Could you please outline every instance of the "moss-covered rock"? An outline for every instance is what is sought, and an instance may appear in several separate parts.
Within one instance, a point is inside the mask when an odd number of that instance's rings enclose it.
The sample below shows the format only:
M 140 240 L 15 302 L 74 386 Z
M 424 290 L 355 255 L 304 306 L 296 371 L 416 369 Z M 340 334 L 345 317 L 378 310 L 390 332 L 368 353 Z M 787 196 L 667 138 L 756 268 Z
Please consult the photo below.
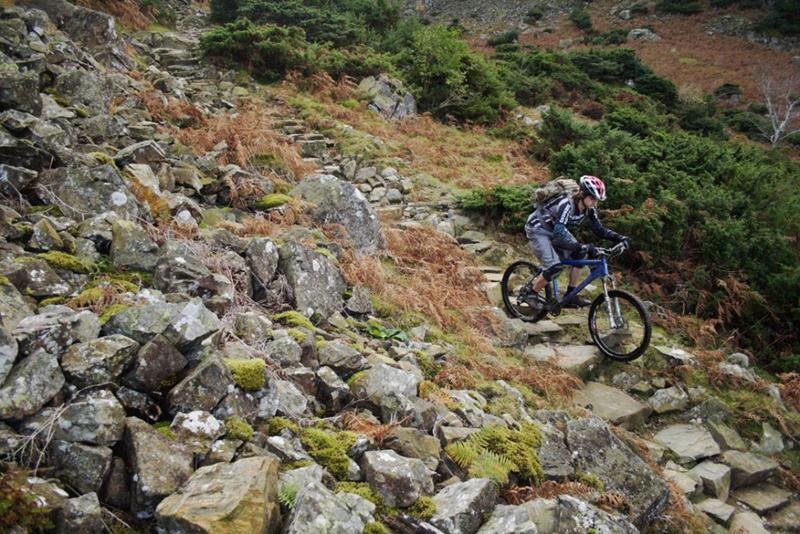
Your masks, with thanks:
M 347 475 L 350 462 L 347 452 L 356 440 L 356 436 L 351 432 L 344 432 L 327 431 L 319 428 L 309 427 L 304 430 L 301 437 L 301 441 L 311 457 L 315 459 L 319 464 L 326 468 L 338 479 L 344 479 Z
M 266 377 L 265 373 L 266 365 L 265 361 L 259 358 L 247 359 L 226 359 L 222 361 L 230 371 L 233 378 L 237 385 L 246 391 L 256 391 L 262 388 L 266 382 Z
M 51 251 L 43 253 L 37 255 L 46 261 L 55 268 L 66 270 L 82 274 L 85 274 L 90 272 L 92 265 L 73 255 L 58 251 Z
M 422 520 L 429 520 L 436 512 L 436 506 L 432 497 L 426 496 L 422 496 L 415 501 L 408 509 L 408 513 Z
M 264 196 L 256 202 L 255 208 L 260 209 L 270 209 L 278 207 L 284 205 L 289 202 L 292 198 L 287 195 L 279 193 L 272 193 Z
M 276 314 L 271 317 L 272 321 L 289 326 L 305 328 L 313 332 L 316 329 L 309 319 L 295 311 L 288 311 Z
M 225 424 L 227 436 L 228 438 L 236 440 L 248 441 L 253 437 L 254 431 L 253 429 L 245 420 L 238 416 L 233 416 L 227 420 Z
M 290 430 L 293 434 L 298 435 L 300 434 L 300 429 L 299 425 L 290 419 L 285 417 L 278 416 L 270 418 L 268 425 L 268 434 L 271 436 L 278 435 L 284 429 Z

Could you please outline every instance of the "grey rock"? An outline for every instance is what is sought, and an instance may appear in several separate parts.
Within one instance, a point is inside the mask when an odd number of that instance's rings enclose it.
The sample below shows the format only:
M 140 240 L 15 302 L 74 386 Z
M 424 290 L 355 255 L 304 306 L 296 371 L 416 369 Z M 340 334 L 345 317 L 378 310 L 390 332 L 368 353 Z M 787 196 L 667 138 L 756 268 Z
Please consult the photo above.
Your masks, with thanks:
M 720 448 L 708 430 L 703 426 L 691 424 L 676 424 L 663 429 L 654 436 L 653 440 L 667 447 L 677 455 L 681 463 L 687 463 L 720 454 Z
M 299 344 L 290 336 L 287 336 L 276 339 L 268 344 L 265 349 L 270 358 L 279 364 L 283 367 L 290 367 L 300 363 L 302 354 L 302 350 Z
M 270 238 L 256 237 L 251 242 L 246 251 L 247 261 L 252 273 L 254 286 L 266 289 L 278 270 L 279 259 L 278 248 Z
M 761 483 L 734 491 L 733 498 L 761 515 L 767 514 L 787 504 L 792 493 L 772 484 L 766 483 Z
M 556 357 L 550 362 L 566 371 L 585 379 L 600 361 L 601 355 L 596 347 L 591 345 L 567 345 L 565 346 L 559 346 L 556 350 Z
M 102 517 L 102 511 L 98 497 L 95 492 L 91 492 L 79 497 L 68 499 L 58 511 L 56 521 L 56 532 L 63 533 L 88 534 L 104 530 L 104 523 Z
M 33 232 L 27 248 L 38 251 L 61 250 L 65 248 L 64 242 L 54 227 L 45 217 L 34 223 L 32 230 Z
M 77 400 L 68 404 L 54 426 L 54 437 L 61 440 L 75 442 L 83 442 L 91 444 L 112 446 L 122 438 L 125 426 L 125 411 L 123 407 L 113 394 L 109 390 L 91 391 Z
M 682 469 L 678 470 L 667 467 L 663 470 L 662 475 L 665 479 L 675 484 L 679 491 L 689 498 L 697 496 L 702 490 L 702 483 L 696 478 L 691 476 Z M 673 464 L 674 467 L 679 468 L 680 466 Z
M 184 448 L 196 454 L 204 454 L 209 451 L 214 441 L 225 433 L 224 425 L 210 413 L 202 410 L 196 410 L 191 412 L 176 414 L 171 424 L 170 429 Z
M 61 369 L 55 356 L 46 352 L 37 352 L 24 359 L 13 367 L 4 384 L 0 389 L 0 419 L 9 420 L 18 420 L 36 413 L 60 391 L 65 382 Z
M 439 428 L 439 437 L 441 442 L 444 447 L 452 443 L 465 440 L 472 434 L 478 431 L 480 429 L 473 428 L 450 426 L 443 426 Z
M 351 383 L 351 391 L 356 397 L 367 400 L 381 415 L 383 419 L 387 421 L 394 415 L 406 416 L 413 412 L 413 407 L 409 399 L 416 397 L 417 388 L 421 378 L 417 375 L 382 363 L 366 370 Z
M 158 506 L 156 515 L 159 527 L 168 532 L 220 532 L 239 533 L 274 532 L 278 530 L 281 522 L 279 506 L 277 500 L 278 462 L 272 458 L 263 456 L 242 459 L 230 464 L 221 463 L 199 468 L 178 491 L 164 499 Z
M 538 534 L 539 532 L 535 523 L 532 522 L 525 508 L 520 506 L 498 505 L 494 510 L 488 521 L 478 530 L 478 534 Z
M 316 373 L 320 399 L 324 404 L 329 412 L 339 412 L 347 402 L 350 396 L 350 388 L 332 369 L 326 366 L 321 366 Z
M 718 363 L 718 369 L 722 374 L 742 381 L 748 384 L 752 384 L 756 383 L 757 379 L 756 375 L 751 370 L 732 363 L 724 363 Z
M 110 448 L 103 446 L 97 446 L 54 440 L 48 448 L 49 457 L 57 475 L 80 493 L 99 492 L 103 483 L 106 474 L 110 468 L 112 453 Z
M 272 329 L 272 322 L 265 316 L 257 312 L 243 312 L 235 314 L 234 327 L 238 337 L 246 344 L 253 346 L 266 341 L 268 332 Z
M 494 329 L 493 344 L 499 347 L 511 347 L 522 348 L 527 340 L 528 334 L 522 322 L 515 319 L 509 319 L 503 311 L 497 308 L 490 308 L 490 312 L 497 322 Z
M 159 247 L 149 237 L 139 225 L 131 221 L 123 220 L 117 220 L 112 225 L 112 242 L 110 254 L 115 267 L 120 268 L 145 271 L 152 271 L 158 262 Z
M 140 349 L 133 360 L 131 369 L 123 378 L 122 382 L 131 388 L 148 393 L 161 391 L 170 388 L 176 384 L 180 377 L 180 373 L 188 364 L 186 357 L 181 353 L 161 334 L 157 334 Z
M 728 422 L 732 420 L 732 413 L 725 403 L 714 397 L 711 397 L 682 414 L 681 419 L 690 421 L 697 419 L 707 422 Z
M 234 385 L 233 379 L 227 367 L 215 356 L 210 356 L 188 374 L 174 387 L 167 393 L 166 404 L 168 413 L 174 415 L 180 412 L 190 412 L 196 410 L 211 412 Z
M 571 463 L 572 458 L 571 453 L 566 445 L 564 434 L 553 425 L 548 423 L 539 423 L 539 427 L 542 433 L 543 442 L 538 452 L 539 461 L 544 475 L 547 480 L 563 481 L 573 475 L 575 471 Z
M 294 297 L 295 308 L 303 314 L 309 316 L 316 313 L 324 317 L 328 317 L 344 308 L 342 295 L 345 288 L 345 283 L 339 271 L 325 255 L 313 251 L 295 242 L 290 241 L 279 248 L 280 264 L 280 269 L 285 275 Z
M 125 219 L 134 219 L 140 215 L 141 207 L 130 191 L 116 168 L 110 165 L 102 165 L 94 167 L 67 168 L 63 167 L 41 172 L 37 186 L 38 195 L 46 202 L 59 206 L 64 214 L 74 218 L 81 219 L 111 211 Z
M 10 283 L 0 283 L 0 322 L 6 330 L 14 335 L 14 331 L 19 323 L 25 318 L 34 314 L 34 312 L 14 285 Z
M 6 378 L 10 372 L 16 360 L 18 353 L 18 344 L 15 338 L 11 336 L 1 323 L 0 326 L 0 386 L 4 383 Z
M 28 256 L 29 261 L 21 262 L 15 262 L 3 267 L 0 271 L 12 284 L 27 295 L 38 299 L 57 296 L 66 296 L 72 292 L 71 286 L 43 259 Z
M 366 524 L 372 521 L 375 508 L 373 504 L 358 496 L 346 493 L 335 494 L 318 482 L 312 481 L 298 492 L 293 509 L 284 532 L 288 534 L 306 534 L 310 532 L 318 532 L 322 534 L 348 534 L 356 532 L 361 532 Z
M 70 382 L 82 387 L 115 381 L 132 361 L 140 345 L 134 340 L 122 335 L 115 334 L 71 346 L 63 355 L 61 359 L 61 365 Z
M 738 352 L 730 354 L 727 358 L 727 361 L 732 364 L 737 365 L 743 368 L 749 368 L 749 357 L 743 353 Z
M 800 531 L 800 501 L 795 501 L 769 516 L 766 526 L 776 532 L 796 532 Z M 761 534 L 757 529 L 754 534 Z
M 4 164 L 0 164 L 0 192 L 8 196 L 11 196 L 25 191 L 36 179 L 39 174 L 35 171 L 21 167 L 16 167 Z
M 784 445 L 783 438 L 780 432 L 767 422 L 762 422 L 762 434 L 760 443 L 757 447 L 753 447 L 753 452 L 756 452 L 768 455 L 777 454 L 781 453 L 784 449 Z
M 203 262 L 203 260 L 186 247 L 179 244 L 168 244 L 154 269 L 154 286 L 165 293 L 169 292 L 182 293 L 194 297 L 202 297 L 205 301 L 213 298 L 225 301 L 233 301 L 233 287 L 230 279 L 217 273 L 213 273 Z
M 371 99 L 369 106 L 372 110 L 377 112 L 387 120 L 396 120 L 416 115 L 417 111 L 416 103 L 412 95 L 403 89 L 402 82 L 386 75 L 382 74 L 376 78 L 371 76 L 364 79 L 359 83 L 359 90 Z
M 660 415 L 666 413 L 684 410 L 688 406 L 689 398 L 685 391 L 679 387 L 674 386 L 669 388 L 659 389 L 655 393 L 648 401 L 654 412 Z
M 317 464 L 313 463 L 312 464 L 301 468 L 279 472 L 279 486 L 281 492 L 286 488 L 293 488 L 298 491 L 310 484 L 315 483 L 322 483 L 323 478 L 326 474 L 326 470 Z
M 663 355 L 669 364 L 673 366 L 682 365 L 696 365 L 697 363 L 696 357 L 682 348 L 678 347 L 661 345 L 655 345 L 654 348 Z
M 145 422 L 135 417 L 129 417 L 126 421 L 125 443 L 126 463 L 133 477 L 131 506 L 133 511 L 145 517 L 149 516 L 161 500 L 174 492 L 189 479 L 193 471 L 193 457 L 176 443 L 165 437 Z
M 116 163 L 118 167 L 122 168 L 130 164 L 144 164 L 152 166 L 158 165 L 165 160 L 165 153 L 157 143 L 151 140 L 146 140 L 141 142 L 130 145 L 118 151 L 114 157 Z
M 777 471 L 778 465 L 773 461 L 765 456 L 733 450 L 723 452 L 720 460 L 731 467 L 731 489 L 744 487 L 764 481 Z
M 730 529 L 731 532 L 738 532 L 744 534 L 769 534 L 770 531 L 765 528 L 764 521 L 758 514 L 748 511 L 736 512 L 731 520 Z
M 647 41 L 654 42 L 660 42 L 662 38 L 650 30 L 646 28 L 636 28 L 630 30 L 627 35 L 627 39 L 632 41 L 637 40 Z
M 433 500 L 436 506 L 436 514 L 429 520 L 432 524 L 447 534 L 471 534 L 478 531 L 486 515 L 493 511 L 498 495 L 497 486 L 490 480 L 477 478 L 446 487 L 434 496 Z
M 370 299 L 369 291 L 367 288 L 360 286 L 355 286 L 353 289 L 352 296 L 345 302 L 345 310 L 350 313 L 358 315 L 373 314 L 373 309 Z
M 308 405 L 308 400 L 298 388 L 291 382 L 284 380 L 271 380 L 268 385 L 265 395 L 261 398 L 258 409 L 258 418 L 265 419 L 272 417 L 277 414 L 292 417 L 299 417 L 305 415 Z
M 150 397 L 146 394 L 123 386 L 120 386 L 116 391 L 116 396 L 123 406 L 128 414 L 143 418 L 150 421 L 155 421 L 159 419 L 161 415 L 161 409 L 157 403 Z
M 89 48 L 117 41 L 117 37 L 113 16 L 70 3 L 65 0 L 23 0 L 23 4 L 29 8 L 35 8 L 43 10 L 57 26 L 74 40 Z
M 299 439 L 287 432 L 286 435 L 271 436 L 267 439 L 266 446 L 267 450 L 273 454 L 284 463 L 289 463 L 301 461 L 311 461 L 311 457 L 305 452 Z
M 431 495 L 433 491 L 433 483 L 430 472 L 421 460 L 414 458 L 406 458 L 391 450 L 367 451 L 362 458 L 362 466 L 366 479 L 374 491 L 382 497 L 387 506 L 407 507 L 414 503 L 419 497 Z
M 695 477 L 701 481 L 703 485 L 705 493 L 722 501 L 727 501 L 729 493 L 731 481 L 731 469 L 726 465 L 709 461 L 705 461 L 692 468 L 688 473 L 689 475 Z
M 573 455 L 573 464 L 576 469 L 594 474 L 603 482 L 606 491 L 617 491 L 623 494 L 627 500 L 630 508 L 629 517 L 632 523 L 640 528 L 650 524 L 669 502 L 669 489 L 665 482 L 638 456 L 610 431 L 607 425 L 597 418 L 572 420 L 567 423 L 567 444 Z
M 373 253 L 385 248 L 385 237 L 379 220 L 362 193 L 351 184 L 340 180 L 332 175 L 314 174 L 306 177 L 290 194 L 315 205 L 311 212 L 312 218 L 319 224 L 339 224 L 344 226 L 356 250 L 362 253 Z
M 717 522 L 725 526 L 728 526 L 735 510 L 733 506 L 727 504 L 717 499 L 709 498 L 695 504 L 696 508 L 708 515 Z
M 620 390 L 597 382 L 587 382 L 584 388 L 576 391 L 574 395 L 573 400 L 577 405 L 590 408 L 593 413 L 605 420 L 629 430 L 636 428 L 644 422 L 653 410 L 649 406 L 644 404 Z
M 421 460 L 430 471 L 435 471 L 438 466 L 441 453 L 441 446 L 438 439 L 414 428 L 406 427 L 396 427 L 389 432 L 384 442 L 384 446 L 395 451 L 401 455 L 408 458 L 415 458 Z
M 16 109 L 38 115 L 42 109 L 42 103 L 39 91 L 39 78 L 37 74 L 29 71 L 25 72 L 6 70 L 0 78 L 0 108 L 7 109 Z
M 327 366 L 333 369 L 336 373 L 346 377 L 369 367 L 368 361 L 361 353 L 350 346 L 342 342 L 334 340 L 326 343 L 318 352 L 318 358 L 320 365 Z
M 556 532 L 567 534 L 580 534 L 588 532 L 599 532 L 633 534 L 637 534 L 640 530 L 623 517 L 617 514 L 610 514 L 586 502 L 571 496 L 563 495 L 558 497 L 557 502 L 556 520 L 558 525 Z
M 118 457 L 113 457 L 110 468 L 103 486 L 101 496 L 103 502 L 120 509 L 128 509 L 130 505 L 130 484 L 129 475 L 124 460 Z

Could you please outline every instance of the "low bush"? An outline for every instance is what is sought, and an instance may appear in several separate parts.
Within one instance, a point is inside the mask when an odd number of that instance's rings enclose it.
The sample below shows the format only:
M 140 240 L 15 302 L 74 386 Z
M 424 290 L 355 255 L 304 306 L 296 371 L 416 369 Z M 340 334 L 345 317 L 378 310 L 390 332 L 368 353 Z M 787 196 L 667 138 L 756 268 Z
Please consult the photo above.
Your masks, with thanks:
M 515 30 L 511 30 L 506 32 L 505 32 L 491 36 L 487 41 L 487 45 L 492 46 L 496 46 L 504 44 L 508 44 L 517 42 L 519 37 L 519 31 Z
M 777 0 L 773 7 L 773 11 L 756 25 L 756 29 L 767 33 L 791 36 L 795 36 L 800 35 L 800 3 L 795 0 Z
M 579 29 L 585 32 L 589 32 L 593 31 L 593 25 L 589 13 L 585 9 L 581 8 L 573 10 L 570 14 L 569 18 L 575 25 Z
M 664 13 L 686 15 L 691 15 L 701 13 L 703 10 L 702 5 L 696 0 L 661 0 L 656 6 L 657 10 Z
M 526 13 L 524 20 L 525 23 L 530 24 L 534 24 L 543 18 L 544 14 L 544 9 L 538 6 L 536 6 L 529 9 Z

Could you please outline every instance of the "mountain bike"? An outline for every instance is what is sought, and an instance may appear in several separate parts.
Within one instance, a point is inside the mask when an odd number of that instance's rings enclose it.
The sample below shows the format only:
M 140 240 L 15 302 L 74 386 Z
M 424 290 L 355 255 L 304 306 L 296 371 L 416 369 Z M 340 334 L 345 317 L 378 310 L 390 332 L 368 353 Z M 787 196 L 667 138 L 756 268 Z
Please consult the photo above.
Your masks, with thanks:
M 609 249 L 597 248 L 597 259 L 562 260 L 561 266 L 590 267 L 590 273 L 575 289 L 559 298 L 558 285 L 556 278 L 546 285 L 544 298 L 533 292 L 532 282 L 542 271 L 541 267 L 524 260 L 514 262 L 505 270 L 501 283 L 502 296 L 505 307 L 511 315 L 528 322 L 536 322 L 548 315 L 558 316 L 565 305 L 590 283 L 600 277 L 603 282 L 603 293 L 597 296 L 590 305 L 588 316 L 588 325 L 592 340 L 604 355 L 619 361 L 631 361 L 642 355 L 648 347 L 652 332 L 651 320 L 642 302 L 633 294 L 616 288 L 615 279 L 609 269 L 607 260 L 623 253 L 628 247 L 625 241 Z

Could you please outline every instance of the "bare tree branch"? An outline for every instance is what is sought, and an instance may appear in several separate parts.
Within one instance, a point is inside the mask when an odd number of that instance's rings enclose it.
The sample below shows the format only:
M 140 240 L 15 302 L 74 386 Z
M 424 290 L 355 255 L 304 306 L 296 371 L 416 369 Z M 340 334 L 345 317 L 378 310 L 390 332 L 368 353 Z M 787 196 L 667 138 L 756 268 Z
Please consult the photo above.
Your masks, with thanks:
M 767 109 L 767 116 L 768 124 L 763 127 L 759 126 L 760 132 L 770 143 L 773 147 L 789 136 L 800 131 L 800 76 L 795 72 L 771 73 L 763 71 L 757 74 L 758 83 Z

